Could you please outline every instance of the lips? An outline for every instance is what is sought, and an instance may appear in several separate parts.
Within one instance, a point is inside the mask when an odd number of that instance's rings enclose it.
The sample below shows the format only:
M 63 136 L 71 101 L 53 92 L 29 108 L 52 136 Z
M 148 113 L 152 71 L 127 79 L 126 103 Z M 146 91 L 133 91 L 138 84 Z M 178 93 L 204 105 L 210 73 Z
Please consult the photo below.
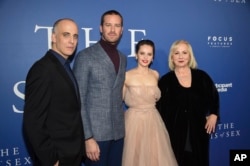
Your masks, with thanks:
M 73 50 L 74 50 L 74 47 L 67 47 L 68 49 Z

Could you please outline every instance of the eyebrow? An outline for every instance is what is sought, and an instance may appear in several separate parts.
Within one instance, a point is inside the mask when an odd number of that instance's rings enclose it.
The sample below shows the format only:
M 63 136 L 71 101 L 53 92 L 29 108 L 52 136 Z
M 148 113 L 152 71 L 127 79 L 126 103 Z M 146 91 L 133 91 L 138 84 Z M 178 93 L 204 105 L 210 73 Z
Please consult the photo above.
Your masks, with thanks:
M 72 34 L 69 32 L 62 32 L 62 34 L 67 35 L 68 34 Z M 73 34 L 73 36 L 78 36 L 78 34 Z

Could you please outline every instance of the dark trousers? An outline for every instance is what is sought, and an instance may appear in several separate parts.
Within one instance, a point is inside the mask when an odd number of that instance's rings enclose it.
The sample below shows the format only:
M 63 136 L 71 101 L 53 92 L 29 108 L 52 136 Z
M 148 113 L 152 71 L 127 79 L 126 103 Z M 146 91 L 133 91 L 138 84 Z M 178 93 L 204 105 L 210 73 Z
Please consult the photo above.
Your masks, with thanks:
M 88 159 L 87 158 L 84 164 L 86 166 L 121 166 L 122 157 L 124 140 L 123 138 L 118 140 L 104 141 L 97 141 L 98 144 L 101 152 L 100 153 L 100 160 L 98 161 L 92 161 Z

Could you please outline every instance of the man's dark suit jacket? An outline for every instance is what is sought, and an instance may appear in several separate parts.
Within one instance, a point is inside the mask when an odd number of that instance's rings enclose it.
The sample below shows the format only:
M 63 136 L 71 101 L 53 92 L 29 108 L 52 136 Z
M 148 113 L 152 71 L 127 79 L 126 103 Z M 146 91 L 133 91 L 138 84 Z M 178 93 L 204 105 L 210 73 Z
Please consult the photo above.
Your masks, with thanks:
M 28 73 L 26 80 L 25 95 L 24 117 L 23 122 L 24 132 L 28 147 L 31 147 L 31 157 L 33 157 L 34 165 L 40 165 L 49 166 L 55 164 L 58 159 L 61 166 L 62 165 L 68 165 L 72 166 L 79 165 L 85 150 L 83 127 L 80 112 L 80 102 L 73 83 L 64 67 L 56 57 L 49 51 L 48 51 L 45 56 L 38 61 L 33 65 Z

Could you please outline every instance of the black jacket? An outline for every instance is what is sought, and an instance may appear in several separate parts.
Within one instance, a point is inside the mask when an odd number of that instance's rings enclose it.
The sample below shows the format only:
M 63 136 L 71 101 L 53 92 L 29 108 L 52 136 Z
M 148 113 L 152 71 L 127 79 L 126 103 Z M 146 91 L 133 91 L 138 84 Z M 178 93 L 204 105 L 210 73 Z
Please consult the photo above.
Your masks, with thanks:
M 157 104 L 157 109 L 158 109 L 167 128 L 169 133 L 172 146 L 178 162 L 181 163 L 183 154 L 185 148 L 187 136 L 189 130 L 191 149 L 195 157 L 196 164 L 204 166 L 208 164 L 209 160 L 209 136 L 206 132 L 205 128 L 206 120 L 206 116 L 210 114 L 219 114 L 219 97 L 218 92 L 212 80 L 207 73 L 201 70 L 195 69 L 191 69 L 192 80 L 191 87 L 189 88 L 182 87 L 179 83 L 174 71 L 171 71 L 163 76 L 162 77 L 159 82 L 159 87 L 161 91 L 161 98 Z
M 54 55 L 49 50 L 44 57 L 43 57 L 33 65 L 28 73 L 26 80 L 25 95 L 25 101 L 23 121 L 24 133 L 31 154 L 30 154 L 33 159 L 34 165 L 40 165 L 49 166 L 55 164 L 56 161 L 59 160 L 60 165 L 79 165 L 85 150 L 84 147 L 84 135 L 80 111 L 80 101 L 79 99 L 73 83 L 64 67 Z

